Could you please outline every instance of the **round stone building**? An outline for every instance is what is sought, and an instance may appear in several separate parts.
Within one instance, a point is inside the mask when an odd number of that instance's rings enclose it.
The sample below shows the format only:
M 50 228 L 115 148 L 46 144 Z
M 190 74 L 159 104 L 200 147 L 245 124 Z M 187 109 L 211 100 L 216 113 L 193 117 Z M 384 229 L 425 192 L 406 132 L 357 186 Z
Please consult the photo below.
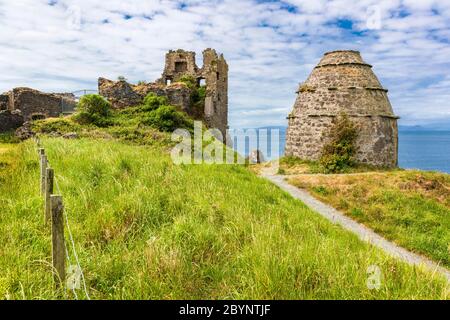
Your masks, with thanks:
M 293 110 L 288 117 L 288 125 L 285 154 L 308 160 L 319 160 L 323 147 L 327 140 L 326 134 L 334 119 L 342 113 L 347 114 L 352 121 L 358 125 L 357 152 L 354 159 L 358 162 L 377 166 L 392 167 L 397 167 L 398 142 L 397 119 L 387 96 L 387 90 L 383 88 L 372 70 L 372 66 L 364 62 L 359 51 L 332 51 L 325 54 L 304 83 L 300 84 Z

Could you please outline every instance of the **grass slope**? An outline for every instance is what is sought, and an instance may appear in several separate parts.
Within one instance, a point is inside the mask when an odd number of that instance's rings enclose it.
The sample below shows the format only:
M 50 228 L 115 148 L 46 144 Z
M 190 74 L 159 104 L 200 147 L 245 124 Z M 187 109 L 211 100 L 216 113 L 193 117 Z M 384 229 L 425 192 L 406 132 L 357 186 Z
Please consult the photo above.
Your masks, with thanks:
M 313 195 L 345 213 L 354 219 L 365 224 L 378 233 L 406 248 L 425 255 L 434 260 L 450 268 L 450 175 L 433 172 L 395 170 L 397 171 L 349 175 L 301 175 L 290 179 L 291 183 L 299 187 L 309 190 Z
M 173 165 L 169 156 L 159 146 L 135 146 L 112 140 L 47 138 L 43 141 L 63 195 L 81 263 L 92 299 L 204 299 L 208 298 L 241 299 L 404 299 L 409 298 L 448 299 L 448 292 L 445 280 L 387 257 L 378 250 L 362 242 L 355 236 L 330 223 L 268 182 L 256 176 L 243 166 L 231 165 Z M 42 202 L 39 195 L 37 154 L 32 141 L 10 146 L 0 156 L 0 217 L 0 298 L 19 299 L 57 298 L 62 296 L 54 292 L 51 272 L 50 231 L 43 223 Z M 366 284 L 368 278 L 367 267 L 377 264 L 382 272 L 381 289 L 369 290 Z M 72 298 L 69 292 L 64 297 Z

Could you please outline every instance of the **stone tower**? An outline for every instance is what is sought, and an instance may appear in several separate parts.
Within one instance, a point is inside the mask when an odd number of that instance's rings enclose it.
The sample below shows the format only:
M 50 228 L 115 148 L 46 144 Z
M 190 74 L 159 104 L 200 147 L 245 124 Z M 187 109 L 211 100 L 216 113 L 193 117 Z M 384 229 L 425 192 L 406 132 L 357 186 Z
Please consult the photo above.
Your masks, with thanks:
M 167 85 L 178 81 L 184 75 L 188 75 L 193 76 L 197 81 L 201 85 L 204 79 L 206 87 L 205 105 L 203 115 L 204 120 L 209 128 L 216 128 L 220 130 L 225 142 L 226 132 L 228 125 L 228 66 L 222 54 L 218 55 L 214 49 L 208 48 L 203 51 L 203 64 L 202 68 L 198 68 L 195 61 L 195 52 L 187 51 L 181 49 L 169 51 L 166 55 L 164 72 L 158 82 L 162 84 Z
M 319 160 L 323 146 L 327 141 L 326 134 L 334 119 L 342 112 L 346 113 L 352 121 L 358 125 L 359 131 L 357 142 L 358 150 L 355 157 L 358 162 L 377 166 L 392 167 L 397 166 L 398 142 L 397 119 L 387 96 L 387 90 L 382 87 L 379 81 L 371 69 L 372 66 L 364 62 L 358 51 L 332 51 L 325 54 L 304 83 L 300 84 L 297 97 L 292 111 L 288 117 L 288 125 L 285 155 L 294 156 L 309 160 Z
M 167 85 L 177 81 L 184 75 L 189 75 L 197 77 L 198 69 L 195 62 L 195 52 L 179 49 L 177 50 L 171 50 L 165 54 L 165 67 L 162 76 L 161 81 Z
M 205 79 L 206 89 L 204 116 L 205 120 L 209 127 L 219 129 L 223 136 L 224 141 L 226 137 L 226 131 L 228 127 L 228 66 L 222 54 L 218 55 L 214 49 L 207 49 L 203 51 L 203 66 L 200 71 L 199 75 L 199 79 Z

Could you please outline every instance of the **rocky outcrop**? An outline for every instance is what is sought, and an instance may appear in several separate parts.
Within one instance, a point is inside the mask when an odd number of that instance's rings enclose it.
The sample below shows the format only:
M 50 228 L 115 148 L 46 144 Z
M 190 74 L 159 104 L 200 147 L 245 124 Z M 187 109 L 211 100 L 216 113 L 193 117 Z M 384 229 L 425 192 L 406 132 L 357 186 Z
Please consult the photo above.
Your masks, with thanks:
M 341 113 L 346 113 L 349 117 L 359 128 L 359 134 L 356 142 L 358 149 L 356 156 L 356 161 L 377 166 L 392 167 L 397 166 L 398 141 L 397 120 L 387 95 L 387 90 L 383 88 L 372 70 L 370 65 L 364 62 L 359 52 L 355 51 L 335 51 L 326 53 L 304 83 L 299 86 L 293 110 L 288 117 L 288 124 L 285 155 L 294 156 L 309 160 L 316 160 L 320 158 L 323 147 L 328 142 L 326 134 L 337 116 Z
M 0 133 L 7 132 L 14 130 L 15 130 L 21 126 L 22 126 L 24 122 L 24 118 L 20 110 L 13 110 L 15 111 L 7 110 L 2 110 L 4 111 L 0 111 Z

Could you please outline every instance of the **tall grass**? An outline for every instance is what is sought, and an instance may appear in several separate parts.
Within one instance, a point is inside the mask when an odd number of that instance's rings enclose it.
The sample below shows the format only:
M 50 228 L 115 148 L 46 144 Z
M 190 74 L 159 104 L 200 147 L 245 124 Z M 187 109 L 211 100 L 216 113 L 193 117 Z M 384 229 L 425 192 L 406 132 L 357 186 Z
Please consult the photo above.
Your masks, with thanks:
M 296 200 L 242 166 L 234 165 L 174 165 L 161 147 L 129 145 L 112 140 L 79 139 L 70 141 L 59 138 L 42 139 L 63 195 L 76 244 L 91 296 L 96 299 L 360 299 L 448 299 L 445 280 L 417 268 L 410 267 L 387 257 L 378 250 L 358 240 L 355 236 L 328 222 Z M 50 233 L 43 223 L 42 203 L 38 188 L 38 162 L 32 141 L 15 146 L 7 154 L 0 154 L 2 161 L 12 162 L 0 171 L 0 298 L 21 299 L 59 298 L 54 292 L 50 264 Z M 367 267 L 377 265 L 383 271 L 380 290 L 369 290 L 367 286 Z
M 381 172 L 357 175 L 300 176 L 291 178 L 290 182 L 295 185 L 307 189 L 318 198 L 330 204 L 356 220 L 367 225 L 378 233 L 408 249 L 425 255 L 439 263 L 450 268 L 450 175 L 436 172 L 426 172 L 414 170 L 395 170 L 388 172 Z

